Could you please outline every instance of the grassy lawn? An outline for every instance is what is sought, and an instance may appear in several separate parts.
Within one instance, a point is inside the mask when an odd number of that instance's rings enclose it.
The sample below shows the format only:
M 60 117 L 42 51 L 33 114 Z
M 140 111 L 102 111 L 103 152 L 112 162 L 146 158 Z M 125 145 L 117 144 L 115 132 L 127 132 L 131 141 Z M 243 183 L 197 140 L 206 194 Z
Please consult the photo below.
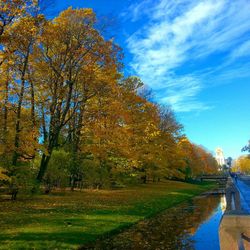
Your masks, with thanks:
M 162 210 L 188 199 L 205 191 L 213 186 L 213 184 L 196 185 L 172 181 L 168 181 L 164 183 L 150 184 L 118 190 L 102 190 L 98 191 L 88 190 L 77 192 L 54 193 L 50 195 L 43 195 L 31 197 L 22 197 L 18 200 L 14 202 L 8 201 L 0 201 L 0 249 L 76 249 L 81 245 L 88 243 L 103 235 L 114 232 L 130 225 L 140 220 L 153 215 Z

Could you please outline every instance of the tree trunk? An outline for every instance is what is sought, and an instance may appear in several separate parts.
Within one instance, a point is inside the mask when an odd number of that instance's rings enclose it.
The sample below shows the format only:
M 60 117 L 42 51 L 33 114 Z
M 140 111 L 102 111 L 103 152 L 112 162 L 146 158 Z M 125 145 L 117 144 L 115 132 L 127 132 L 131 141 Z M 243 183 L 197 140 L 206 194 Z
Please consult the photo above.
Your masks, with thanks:
M 43 138 L 43 142 L 44 144 L 47 140 L 48 135 L 47 134 L 46 123 L 45 118 L 45 114 L 44 107 L 41 107 L 42 115 L 42 119 L 41 124 L 42 122 L 41 126 L 42 125 Z
M 76 183 L 75 178 L 75 177 L 73 174 L 71 177 L 71 191 L 74 191 L 75 185 L 75 181 Z
M 147 176 L 145 175 L 141 177 L 143 185 L 144 184 L 148 183 L 147 182 Z
M 4 131 L 4 135 L 6 138 L 7 128 L 8 112 L 8 108 L 7 105 L 8 107 L 9 91 L 9 84 L 8 79 L 5 84 L 5 90 L 4 105 L 4 122 L 3 127 Z
M 12 201 L 16 200 L 18 192 L 18 189 L 13 189 L 11 192 L 11 199 Z
M 21 73 L 21 88 L 19 96 L 18 106 L 17 111 L 16 122 L 15 135 L 14 144 L 15 148 L 13 153 L 12 164 L 14 167 L 15 165 L 16 167 L 19 156 L 19 152 L 20 136 L 20 128 L 21 116 L 21 112 L 23 101 L 25 86 L 25 78 L 28 64 L 30 51 L 31 43 L 30 41 L 30 43 L 28 46 L 26 55 L 25 55 L 23 67 Z
M 35 98 L 34 89 L 34 85 L 32 81 L 33 80 L 30 80 L 31 96 L 31 115 L 32 123 L 34 127 L 35 130 L 36 125 L 35 110 Z
M 3 135 L 2 139 L 4 147 L 4 158 L 7 154 L 7 149 L 6 145 L 7 145 L 8 130 L 7 126 L 8 122 L 8 109 L 9 93 L 9 85 L 8 78 L 5 84 L 5 91 L 4 102 L 3 119 Z
M 39 172 L 37 176 L 37 181 L 40 183 L 42 180 L 47 169 L 48 165 L 51 155 L 47 155 L 43 154 L 42 156 L 42 160 L 41 160 Z
M 21 83 L 21 87 L 19 99 L 17 111 L 16 123 L 15 130 L 15 138 L 14 143 L 15 149 L 14 149 L 12 161 L 12 165 L 15 166 L 17 165 L 17 161 L 19 157 L 19 151 L 18 153 L 19 148 L 20 138 L 20 129 L 21 111 L 22 105 L 24 93 L 24 87 L 25 81 L 23 76 Z

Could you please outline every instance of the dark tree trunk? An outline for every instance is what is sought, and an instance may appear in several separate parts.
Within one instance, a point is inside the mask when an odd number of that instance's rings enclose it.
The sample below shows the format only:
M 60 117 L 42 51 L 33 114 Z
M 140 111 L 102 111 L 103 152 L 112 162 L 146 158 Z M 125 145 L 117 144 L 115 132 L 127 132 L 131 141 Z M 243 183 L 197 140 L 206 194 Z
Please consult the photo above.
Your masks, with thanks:
M 32 123 L 34 127 L 35 130 L 36 125 L 35 110 L 35 96 L 34 89 L 34 85 L 32 81 L 30 81 L 31 93 L 31 113 Z
M 9 83 L 7 79 L 5 86 L 5 91 L 4 106 L 4 122 L 3 126 L 4 134 L 4 138 L 6 139 L 7 127 L 8 113 L 8 109 L 7 105 L 8 107 L 9 93 Z M 4 141 L 6 142 L 6 140 Z
M 47 138 L 48 142 L 48 155 L 43 154 L 41 160 L 39 172 L 37 176 L 37 180 L 40 184 L 46 172 L 53 150 L 58 143 L 58 139 L 62 128 L 70 119 L 67 118 L 67 114 L 69 113 L 71 103 L 73 88 L 73 83 L 71 82 L 69 83 L 69 87 L 68 94 L 66 100 L 65 108 L 62 112 L 60 104 L 57 103 L 58 99 L 57 94 L 57 87 L 55 87 L 55 90 L 51 107 L 50 108 L 51 116 L 49 130 Z M 45 132 L 46 130 L 45 119 L 45 115 L 43 110 L 43 123 L 44 121 L 43 128 Z M 44 135 L 47 134 L 46 131 Z
M 6 147 L 8 134 L 8 130 L 7 126 L 8 122 L 8 110 L 9 94 L 9 83 L 8 78 L 5 84 L 5 94 L 4 99 L 3 116 L 3 131 L 2 140 L 4 147 L 4 152 L 3 156 L 5 157 L 7 156 L 7 152 L 8 148 Z
M 145 175 L 141 177 L 143 185 L 144 184 L 148 183 L 147 182 L 147 176 Z
M 18 189 L 13 189 L 11 192 L 11 199 L 12 201 L 16 200 L 18 192 Z
M 42 157 L 41 161 L 40 166 L 39 172 L 37 176 L 37 181 L 40 182 L 41 182 L 47 169 L 49 161 L 51 156 L 49 155 L 47 155 L 43 154 Z
M 45 118 L 45 114 L 44 107 L 41 108 L 42 112 L 42 119 L 41 124 L 42 122 L 41 126 L 42 124 L 43 139 L 44 144 L 47 140 L 47 136 L 48 138 L 47 134 L 46 123 Z
M 16 167 L 19 156 L 19 153 L 20 135 L 21 114 L 21 112 L 23 101 L 25 86 L 25 78 L 28 65 L 29 57 L 30 52 L 31 42 L 30 43 L 28 46 L 26 55 L 25 55 L 23 67 L 21 71 L 21 88 L 20 92 L 19 97 L 17 112 L 16 120 L 15 135 L 14 143 L 15 149 L 13 153 L 12 164 L 14 167 L 15 165 Z
M 19 149 L 20 139 L 20 135 L 21 111 L 23 99 L 24 93 L 24 86 L 25 82 L 24 78 L 22 78 L 21 85 L 21 87 L 19 99 L 17 111 L 16 123 L 15 130 L 15 138 L 14 143 L 15 149 L 13 153 L 12 164 L 14 166 L 18 165 L 17 164 L 17 161 L 19 157 Z
M 72 175 L 71 178 L 71 191 L 74 191 L 76 180 L 74 175 Z

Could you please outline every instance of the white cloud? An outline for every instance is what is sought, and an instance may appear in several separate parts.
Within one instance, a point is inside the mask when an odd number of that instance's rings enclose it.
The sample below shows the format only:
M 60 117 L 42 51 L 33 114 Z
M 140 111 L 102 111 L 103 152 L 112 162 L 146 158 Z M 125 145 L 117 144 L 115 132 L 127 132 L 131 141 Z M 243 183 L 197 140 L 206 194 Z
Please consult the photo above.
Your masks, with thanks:
M 129 50 L 133 57 L 131 66 L 147 85 L 158 92 L 161 97 L 159 101 L 170 103 L 178 111 L 189 111 L 197 109 L 207 109 L 209 107 L 198 100 L 198 96 L 204 87 L 205 83 L 204 78 L 209 73 L 201 74 L 190 72 L 184 73 L 191 63 L 195 65 L 193 70 L 198 71 L 200 68 L 199 64 L 202 60 L 206 62 L 206 67 L 210 67 L 208 59 L 215 53 L 224 53 L 231 54 L 231 58 L 239 58 L 249 52 L 250 43 L 244 41 L 244 37 L 250 30 L 250 2 L 247 0 L 202 0 L 198 1 L 186 0 L 152 0 L 142 1 L 142 0 L 131 7 L 132 22 L 146 15 L 148 22 L 139 30 L 129 37 L 127 44 Z M 231 52 L 235 46 L 239 46 L 237 50 Z M 216 65 L 218 69 L 222 66 Z
M 191 110 L 195 110 L 197 111 L 211 109 L 212 107 L 196 100 L 196 97 L 203 88 L 202 84 L 196 76 L 192 75 L 187 75 L 180 77 L 176 77 L 172 76 L 169 80 L 165 82 L 166 87 L 161 89 L 162 90 L 157 91 L 158 97 L 159 102 L 163 103 L 167 103 L 174 107 L 176 111 L 181 112 L 186 112 Z
M 148 15 L 149 13 L 150 7 L 152 4 L 152 0 L 142 0 L 144 1 L 136 2 L 132 4 L 124 11 L 119 15 L 126 20 L 130 19 L 133 22 L 137 21 L 140 18 L 144 15 Z
M 246 41 L 246 42 L 240 45 L 240 46 L 233 50 L 230 56 L 232 60 L 238 59 L 238 58 L 242 57 L 246 57 L 250 56 L 250 41 Z

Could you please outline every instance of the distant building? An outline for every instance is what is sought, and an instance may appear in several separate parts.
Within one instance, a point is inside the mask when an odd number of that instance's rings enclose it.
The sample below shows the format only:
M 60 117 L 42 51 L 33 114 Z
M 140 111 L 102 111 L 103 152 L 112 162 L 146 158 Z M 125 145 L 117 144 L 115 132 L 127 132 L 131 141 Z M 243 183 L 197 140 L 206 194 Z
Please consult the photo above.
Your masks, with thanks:
M 230 167 L 231 169 L 233 162 L 233 161 L 232 157 L 228 157 L 225 161 L 225 162 L 229 169 Z
M 215 157 L 218 164 L 218 165 L 222 167 L 224 164 L 225 166 L 225 159 L 223 151 L 221 148 L 216 148 L 215 152 L 216 154 L 216 156 Z

